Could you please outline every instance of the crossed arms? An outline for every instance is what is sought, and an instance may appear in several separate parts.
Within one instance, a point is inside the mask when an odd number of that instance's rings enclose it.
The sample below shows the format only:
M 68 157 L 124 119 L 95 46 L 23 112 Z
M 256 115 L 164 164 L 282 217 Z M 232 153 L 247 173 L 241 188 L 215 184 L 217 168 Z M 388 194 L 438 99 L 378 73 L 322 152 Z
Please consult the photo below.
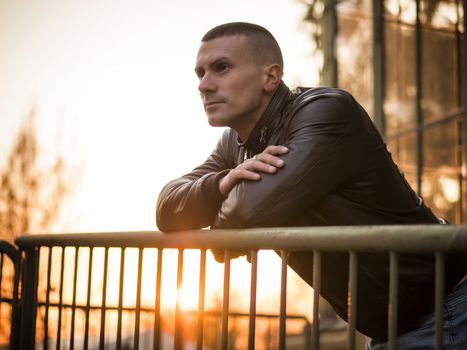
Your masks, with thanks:
M 168 183 L 162 190 L 157 203 L 156 219 L 159 229 L 163 231 L 173 231 L 208 227 L 219 228 L 273 226 L 280 226 L 285 224 L 307 207 L 311 206 L 359 170 L 359 161 L 355 158 L 365 158 L 363 139 L 357 135 L 362 129 L 359 124 L 360 117 L 354 108 L 346 98 L 327 97 L 315 101 L 307 105 L 295 114 L 288 126 L 285 145 L 271 145 L 253 159 L 240 164 L 236 164 L 238 149 L 235 132 L 228 130 L 224 133 L 210 157 L 201 165 L 182 177 Z M 276 142 L 273 136 L 269 143 Z

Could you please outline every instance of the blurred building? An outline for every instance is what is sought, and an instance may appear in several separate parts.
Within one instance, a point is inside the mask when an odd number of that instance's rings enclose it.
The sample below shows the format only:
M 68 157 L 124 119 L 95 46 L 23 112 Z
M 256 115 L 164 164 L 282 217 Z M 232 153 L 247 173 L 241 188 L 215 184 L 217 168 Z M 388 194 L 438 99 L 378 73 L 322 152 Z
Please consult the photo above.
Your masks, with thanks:
M 340 87 L 349 91 L 364 105 L 381 132 L 394 159 L 411 185 L 424 199 L 437 215 L 445 217 L 450 223 L 467 223 L 467 116 L 464 108 L 467 98 L 466 86 L 467 76 L 464 69 L 466 65 L 466 43 L 464 35 L 465 22 L 464 11 L 467 0 L 308 0 L 309 10 L 307 17 L 319 42 L 323 61 L 322 84 Z

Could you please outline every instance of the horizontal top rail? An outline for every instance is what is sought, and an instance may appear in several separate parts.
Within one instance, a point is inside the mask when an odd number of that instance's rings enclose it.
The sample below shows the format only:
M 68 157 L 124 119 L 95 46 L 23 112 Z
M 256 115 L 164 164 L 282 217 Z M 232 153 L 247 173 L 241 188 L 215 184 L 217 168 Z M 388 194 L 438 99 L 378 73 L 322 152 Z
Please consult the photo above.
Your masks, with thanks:
M 317 227 L 284 227 L 180 231 L 167 234 L 155 231 L 87 233 L 39 234 L 22 235 L 16 239 L 16 243 L 19 247 L 24 249 L 43 246 L 50 247 L 54 246 L 107 247 L 164 248 L 187 249 L 231 249 L 235 250 L 256 249 L 283 249 L 291 251 L 317 250 L 324 251 L 350 251 L 383 252 L 391 251 L 404 252 L 456 252 L 467 251 L 467 225 L 435 225 L 394 225 L 372 226 L 339 226 Z

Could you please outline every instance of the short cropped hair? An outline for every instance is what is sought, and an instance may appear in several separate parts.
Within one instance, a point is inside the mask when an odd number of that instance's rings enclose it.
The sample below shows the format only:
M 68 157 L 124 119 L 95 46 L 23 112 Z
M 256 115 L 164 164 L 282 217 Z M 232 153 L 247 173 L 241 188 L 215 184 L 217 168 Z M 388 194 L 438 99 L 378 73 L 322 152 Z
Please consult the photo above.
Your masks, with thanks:
M 283 68 L 284 65 L 281 50 L 274 36 L 265 28 L 255 24 L 244 22 L 233 22 L 227 23 L 215 27 L 208 31 L 203 37 L 201 41 L 204 42 L 218 38 L 228 36 L 243 35 L 250 41 L 253 51 L 252 52 L 259 63 L 277 63 Z

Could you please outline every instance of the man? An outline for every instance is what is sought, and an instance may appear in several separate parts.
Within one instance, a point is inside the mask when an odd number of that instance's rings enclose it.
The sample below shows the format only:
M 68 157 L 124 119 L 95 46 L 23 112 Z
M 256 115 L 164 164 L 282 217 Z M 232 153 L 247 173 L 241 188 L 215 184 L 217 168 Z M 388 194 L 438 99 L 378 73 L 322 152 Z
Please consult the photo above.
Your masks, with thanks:
M 213 28 L 203 37 L 197 56 L 195 71 L 199 79 L 199 90 L 210 125 L 228 127 L 207 160 L 188 174 L 167 184 L 158 198 L 156 216 L 158 228 L 165 232 L 206 227 L 217 228 L 235 228 L 275 226 L 412 224 L 436 224 L 440 222 L 412 190 L 398 170 L 378 133 L 367 114 L 351 95 L 341 90 L 323 87 L 290 91 L 282 81 L 283 63 L 280 49 L 275 39 L 265 28 L 250 23 L 229 23 Z M 404 338 L 417 342 L 417 325 L 433 310 L 434 268 L 432 255 L 400 255 L 399 294 L 399 347 L 413 348 Z M 388 270 L 387 254 L 359 254 L 359 293 L 357 329 L 373 338 L 372 345 L 375 349 L 387 339 Z M 322 294 L 341 317 L 346 318 L 347 296 L 348 256 L 344 253 L 324 253 L 322 259 Z M 288 264 L 306 281 L 312 285 L 312 252 L 291 253 Z M 451 291 L 466 271 L 448 260 L 445 290 Z M 467 289 L 467 283 L 462 283 L 464 294 Z M 467 333 L 465 319 L 462 328 Z M 463 309 L 467 308 L 465 299 Z

